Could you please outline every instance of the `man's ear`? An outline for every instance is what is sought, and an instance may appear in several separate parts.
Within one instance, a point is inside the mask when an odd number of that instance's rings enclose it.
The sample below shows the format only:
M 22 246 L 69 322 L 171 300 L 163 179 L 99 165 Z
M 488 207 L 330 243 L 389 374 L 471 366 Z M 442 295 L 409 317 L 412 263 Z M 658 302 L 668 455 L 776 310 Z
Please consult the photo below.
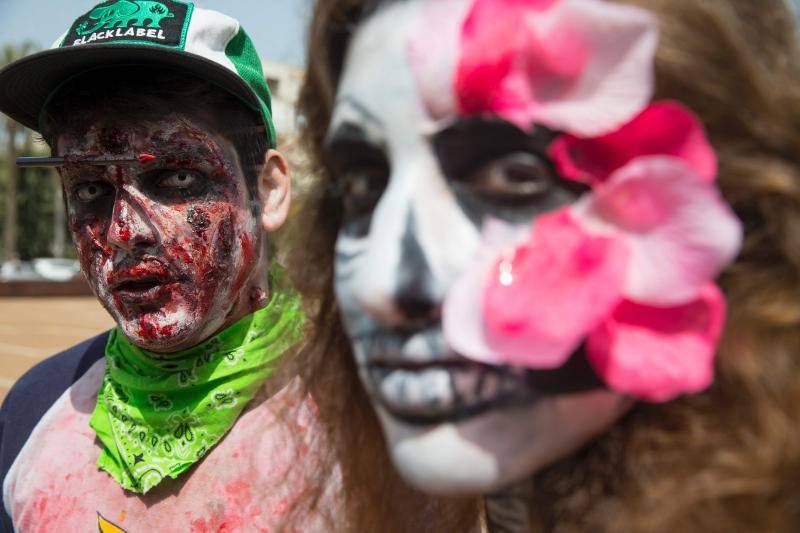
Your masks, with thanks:
M 287 218 L 291 201 L 291 177 L 287 161 L 282 154 L 274 149 L 269 149 L 265 157 L 265 161 L 260 171 L 258 179 L 258 194 L 262 209 L 261 222 L 262 228 L 268 232 L 274 231 L 281 227 Z

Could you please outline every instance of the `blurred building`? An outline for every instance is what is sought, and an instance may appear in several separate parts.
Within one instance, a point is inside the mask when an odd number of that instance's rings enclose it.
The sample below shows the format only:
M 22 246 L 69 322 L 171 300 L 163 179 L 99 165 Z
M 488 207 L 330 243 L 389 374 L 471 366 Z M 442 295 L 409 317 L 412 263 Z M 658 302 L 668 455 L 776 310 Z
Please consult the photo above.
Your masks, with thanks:
M 314 175 L 308 153 L 300 138 L 300 119 L 296 111 L 296 105 L 305 71 L 301 68 L 276 61 L 262 59 L 264 74 L 272 95 L 273 117 L 278 137 L 278 148 L 289 161 L 292 171 L 292 187 L 296 205 L 302 202 L 308 191 L 315 185 Z
M 264 74 L 272 96 L 272 104 L 273 118 L 278 136 L 280 140 L 291 139 L 297 135 L 297 121 L 295 106 L 304 74 L 303 69 L 276 61 L 262 59 Z

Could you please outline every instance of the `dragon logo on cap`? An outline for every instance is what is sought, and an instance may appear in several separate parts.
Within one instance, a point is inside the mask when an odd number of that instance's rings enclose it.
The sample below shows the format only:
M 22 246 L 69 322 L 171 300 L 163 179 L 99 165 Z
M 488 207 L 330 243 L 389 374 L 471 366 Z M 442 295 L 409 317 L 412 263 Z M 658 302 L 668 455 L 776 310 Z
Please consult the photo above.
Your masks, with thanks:
M 119 0 L 115 3 L 106 6 L 102 5 L 95 8 L 87 16 L 96 23 L 92 26 L 89 20 L 82 22 L 76 29 L 77 35 L 86 35 L 102 29 L 126 28 L 132 25 L 136 27 L 159 28 L 162 19 L 175 17 L 163 3 L 146 0 Z

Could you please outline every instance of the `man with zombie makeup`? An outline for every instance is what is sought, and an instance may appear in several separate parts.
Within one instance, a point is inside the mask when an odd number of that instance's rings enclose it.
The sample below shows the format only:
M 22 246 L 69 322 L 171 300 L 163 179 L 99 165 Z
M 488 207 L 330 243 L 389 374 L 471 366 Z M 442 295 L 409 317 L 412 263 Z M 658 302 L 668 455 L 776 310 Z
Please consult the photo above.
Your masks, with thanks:
M 299 297 L 273 260 L 264 235 L 281 227 L 288 213 L 290 192 L 287 164 L 276 148 L 269 93 L 254 46 L 235 19 L 179 1 L 105 1 L 77 19 L 51 50 L 22 59 L 0 72 L 0 110 L 42 134 L 55 156 L 25 163 L 58 166 L 63 185 L 70 229 L 85 277 L 99 300 L 117 322 L 117 328 L 44 361 L 19 380 L 4 402 L 0 416 L 0 469 L 3 481 L 3 530 L 34 531 L 167 531 L 256 530 L 280 525 L 303 486 L 299 460 L 314 450 L 296 434 L 313 434 L 310 405 L 293 395 L 291 385 L 270 396 L 264 385 L 280 356 L 298 342 L 304 321 Z M 278 416 L 283 404 L 300 404 L 291 421 Z M 312 515 L 294 525 L 314 524 Z
M 306 135 L 331 184 L 320 189 L 312 231 L 320 236 L 317 266 L 330 268 L 326 294 L 335 293 L 339 309 L 320 314 L 318 332 L 328 327 L 330 339 L 343 324 L 360 380 L 384 436 L 361 436 L 361 449 L 384 445 L 395 467 L 410 484 L 430 494 L 479 496 L 489 531 L 682 531 L 797 530 L 798 374 L 800 264 L 797 260 L 798 167 L 784 147 L 799 146 L 798 116 L 777 111 L 798 108 L 796 35 L 784 2 L 665 0 L 424 0 L 387 1 L 319 0 L 312 23 L 309 70 L 300 105 L 309 120 Z M 415 510 L 400 502 L 396 513 L 364 512 L 365 523 L 390 522 Z M 724 350 L 715 358 L 727 311 L 730 326 Z M 742 246 L 742 217 L 749 233 L 739 260 L 727 271 Z M 451 516 L 470 517 L 468 507 L 450 507 Z

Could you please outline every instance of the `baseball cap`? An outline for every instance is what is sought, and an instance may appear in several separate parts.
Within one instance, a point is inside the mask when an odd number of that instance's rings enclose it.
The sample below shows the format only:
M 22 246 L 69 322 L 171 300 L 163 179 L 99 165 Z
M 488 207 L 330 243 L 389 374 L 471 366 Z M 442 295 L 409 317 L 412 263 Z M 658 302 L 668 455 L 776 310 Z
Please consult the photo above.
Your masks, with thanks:
M 42 111 L 59 88 L 77 75 L 106 67 L 160 67 L 182 71 L 208 81 L 231 93 L 262 117 L 271 148 L 276 146 L 276 136 L 271 114 L 271 96 L 263 74 L 261 62 L 252 42 L 236 19 L 215 11 L 196 7 L 192 3 L 175 0 L 109 0 L 98 4 L 88 12 L 77 18 L 51 49 L 27 56 L 0 69 L 0 111 L 29 128 L 39 130 Z

